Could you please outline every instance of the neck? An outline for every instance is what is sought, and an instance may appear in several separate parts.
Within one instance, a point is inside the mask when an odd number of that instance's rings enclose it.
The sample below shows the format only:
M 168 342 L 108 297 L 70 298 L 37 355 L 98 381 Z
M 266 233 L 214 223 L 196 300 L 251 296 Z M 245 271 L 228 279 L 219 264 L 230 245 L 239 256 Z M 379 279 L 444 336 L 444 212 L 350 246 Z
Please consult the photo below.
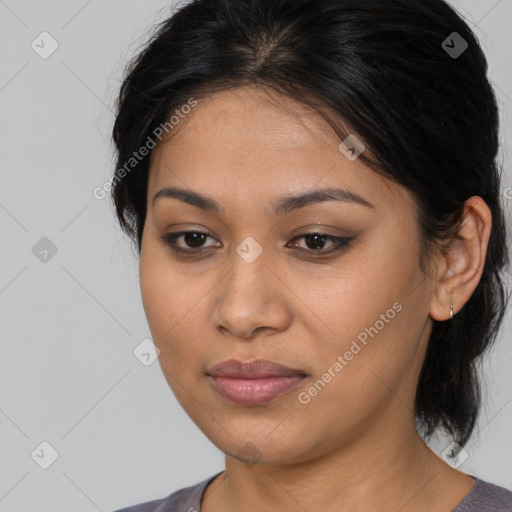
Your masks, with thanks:
M 379 425 L 360 439 L 334 451 L 326 446 L 325 455 L 299 463 L 282 465 L 260 464 L 250 465 L 226 455 L 226 469 L 207 490 L 200 509 L 205 512 L 224 511 L 258 512 L 280 510 L 292 510 L 352 512 L 373 510 L 396 512 L 446 511 L 456 507 L 473 486 L 473 479 L 449 467 L 427 447 L 418 434 L 412 418 L 411 424 L 400 427 L 396 425 Z M 392 434 L 382 435 L 382 428 L 389 428 Z

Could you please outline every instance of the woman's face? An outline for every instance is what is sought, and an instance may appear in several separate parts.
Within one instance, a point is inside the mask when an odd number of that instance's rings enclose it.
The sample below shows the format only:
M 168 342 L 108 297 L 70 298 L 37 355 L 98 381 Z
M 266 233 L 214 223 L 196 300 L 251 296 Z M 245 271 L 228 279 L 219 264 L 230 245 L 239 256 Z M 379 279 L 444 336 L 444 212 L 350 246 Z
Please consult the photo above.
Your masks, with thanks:
M 366 436 L 393 437 L 411 429 L 415 388 L 431 326 L 429 311 L 434 283 L 419 268 L 419 238 L 413 198 L 404 188 L 377 175 L 351 154 L 340 151 L 338 138 L 325 122 L 292 100 L 261 89 L 246 87 L 209 96 L 181 112 L 179 123 L 152 153 L 148 190 L 148 205 L 140 259 L 140 282 L 144 307 L 164 375 L 182 407 L 210 440 L 225 453 L 241 460 L 258 460 L 263 463 L 298 463 L 344 447 Z M 209 375 L 215 365 L 232 358 L 243 362 L 266 359 L 297 370 L 302 376 L 256 380 L 214 379 Z M 337 199 L 313 196 L 307 201 L 286 199 L 328 189 L 347 190 L 363 199 L 360 203 L 338 193 Z M 209 203 L 190 202 L 158 191 L 174 187 L 209 198 Z M 208 233 L 177 236 L 166 241 L 165 235 L 186 231 Z M 219 392 L 216 383 L 235 393 L 231 398 Z

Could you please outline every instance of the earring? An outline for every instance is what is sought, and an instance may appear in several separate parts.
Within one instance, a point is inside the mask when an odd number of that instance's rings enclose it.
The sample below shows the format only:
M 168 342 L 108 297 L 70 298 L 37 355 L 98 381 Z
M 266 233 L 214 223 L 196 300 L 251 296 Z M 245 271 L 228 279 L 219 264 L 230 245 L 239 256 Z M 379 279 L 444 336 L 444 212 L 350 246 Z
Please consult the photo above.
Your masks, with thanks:
M 450 307 L 450 316 L 453 321 L 454 314 L 453 311 L 453 304 L 451 304 Z

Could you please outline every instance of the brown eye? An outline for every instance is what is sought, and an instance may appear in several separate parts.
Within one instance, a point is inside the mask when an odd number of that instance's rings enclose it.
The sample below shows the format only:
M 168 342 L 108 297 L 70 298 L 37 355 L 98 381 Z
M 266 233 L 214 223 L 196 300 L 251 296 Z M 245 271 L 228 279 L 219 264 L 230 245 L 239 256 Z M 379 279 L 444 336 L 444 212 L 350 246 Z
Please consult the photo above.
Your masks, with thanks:
M 194 232 L 189 232 L 185 234 L 183 239 L 184 241 L 189 247 L 196 248 L 200 247 L 205 241 L 208 235 L 204 233 Z
M 161 237 L 168 246 L 174 251 L 187 253 L 196 250 L 203 249 L 205 245 L 203 245 L 208 237 L 212 238 L 209 233 L 198 231 L 181 231 L 183 232 L 170 233 Z M 176 244 L 179 238 L 183 238 L 185 246 Z
M 315 233 L 307 233 L 296 238 L 292 241 L 304 239 L 306 248 L 300 248 L 310 252 L 319 252 L 326 253 L 338 250 L 348 245 L 352 239 L 350 238 L 337 237 L 332 235 L 317 232 Z M 325 246 L 328 242 L 330 245 L 326 250 Z
M 182 232 L 170 233 L 160 237 L 173 251 L 180 253 L 193 255 L 195 253 L 205 252 L 209 246 L 203 245 L 208 237 L 213 238 L 209 233 L 198 231 L 180 231 Z M 302 251 L 313 253 L 325 254 L 337 251 L 349 245 L 353 238 L 344 238 L 318 232 L 312 232 L 297 237 L 291 241 L 293 242 L 297 240 L 304 239 L 306 247 L 299 247 L 298 244 L 293 244 Z M 178 244 L 177 240 L 181 238 L 184 244 Z M 218 243 L 213 245 L 213 247 L 218 247 L 222 244 Z

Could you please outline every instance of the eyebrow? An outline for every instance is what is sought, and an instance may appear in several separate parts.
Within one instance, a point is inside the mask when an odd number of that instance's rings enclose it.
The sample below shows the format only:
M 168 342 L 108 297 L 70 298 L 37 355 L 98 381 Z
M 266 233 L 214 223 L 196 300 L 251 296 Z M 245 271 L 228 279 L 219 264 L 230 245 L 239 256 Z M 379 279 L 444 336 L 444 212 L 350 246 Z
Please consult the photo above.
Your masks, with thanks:
M 354 192 L 345 189 L 328 187 L 330 188 L 317 189 L 297 195 L 282 197 L 273 204 L 273 211 L 276 216 L 286 214 L 309 205 L 329 201 L 335 201 L 359 204 L 369 208 L 376 208 L 373 204 Z M 200 209 L 218 214 L 223 210 L 216 200 L 193 191 L 175 187 L 167 187 L 158 191 L 154 196 L 152 200 L 153 207 L 155 202 L 162 197 L 175 198 Z

